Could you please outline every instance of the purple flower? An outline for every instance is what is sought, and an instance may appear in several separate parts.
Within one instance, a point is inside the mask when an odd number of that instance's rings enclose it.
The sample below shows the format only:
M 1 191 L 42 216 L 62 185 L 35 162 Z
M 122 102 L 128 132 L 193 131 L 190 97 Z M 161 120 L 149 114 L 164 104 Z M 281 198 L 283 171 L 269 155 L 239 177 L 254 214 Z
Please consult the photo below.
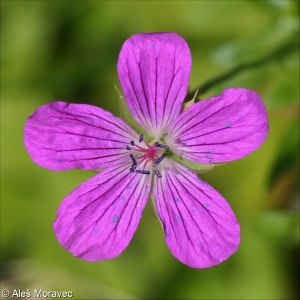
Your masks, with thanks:
M 118 74 L 129 110 L 141 129 L 139 133 L 122 120 L 103 109 L 89 105 L 54 102 L 39 107 L 27 121 L 25 128 L 25 147 L 35 163 L 52 170 L 66 170 L 76 168 L 87 170 L 105 169 L 81 185 L 65 198 L 60 206 L 54 226 L 55 233 L 61 245 L 76 256 L 89 261 L 105 260 L 116 257 L 127 247 L 137 228 L 150 193 L 153 192 L 155 206 L 164 230 L 166 242 L 173 255 L 186 265 L 196 268 L 203 268 L 218 264 L 226 259 L 237 250 L 240 240 L 240 228 L 235 216 L 225 199 L 208 184 L 200 180 L 194 172 L 188 169 L 187 165 L 195 166 L 195 170 L 210 169 L 215 163 L 224 163 L 241 158 L 255 150 L 263 143 L 268 133 L 268 124 L 265 106 L 256 92 L 240 88 L 228 88 L 221 95 L 196 103 L 180 114 L 181 106 L 186 95 L 191 67 L 191 56 L 187 43 L 176 33 L 135 34 L 125 42 L 120 53 L 118 63 Z

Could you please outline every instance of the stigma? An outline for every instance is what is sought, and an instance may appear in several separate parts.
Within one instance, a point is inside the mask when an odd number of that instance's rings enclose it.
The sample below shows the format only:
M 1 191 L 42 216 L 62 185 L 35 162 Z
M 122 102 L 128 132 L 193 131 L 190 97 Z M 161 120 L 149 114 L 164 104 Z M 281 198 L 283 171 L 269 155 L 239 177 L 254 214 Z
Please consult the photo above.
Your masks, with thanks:
M 159 165 L 163 159 L 167 156 L 167 152 L 169 151 L 169 147 L 160 143 L 157 141 L 150 145 L 145 139 L 143 133 L 139 138 L 137 142 L 133 140 L 129 141 L 129 145 L 126 145 L 126 150 L 130 151 L 129 155 L 132 165 L 129 171 L 139 173 L 139 174 L 150 175 L 151 173 L 149 169 L 153 170 L 155 175 L 159 178 L 163 178 L 159 170 Z

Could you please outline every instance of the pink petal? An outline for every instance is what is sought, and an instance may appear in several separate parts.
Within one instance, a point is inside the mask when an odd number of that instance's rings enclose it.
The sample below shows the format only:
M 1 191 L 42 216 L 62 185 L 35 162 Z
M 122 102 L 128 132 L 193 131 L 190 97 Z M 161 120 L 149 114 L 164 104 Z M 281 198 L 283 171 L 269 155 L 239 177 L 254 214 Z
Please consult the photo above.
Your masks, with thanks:
M 154 196 L 158 214 L 163 226 L 167 245 L 174 256 L 183 263 L 194 268 L 206 268 L 220 263 L 225 260 L 237 250 L 240 240 L 240 230 L 239 225 L 232 210 L 226 201 L 221 195 L 205 182 L 199 180 L 195 174 L 183 166 L 174 162 L 171 164 L 166 161 L 164 168 L 169 171 L 162 171 L 162 179 L 155 178 L 154 185 Z
M 133 116 L 139 124 L 141 126 L 154 137 L 158 139 L 162 134 L 166 132 L 171 121 L 179 114 L 181 106 L 187 91 L 190 71 L 191 67 L 191 55 L 187 43 L 180 36 L 175 33 L 150 33 L 148 34 L 139 34 L 131 36 L 124 44 L 119 55 L 118 66 L 118 73 L 127 104 Z
M 124 122 L 110 113 L 100 108 L 91 105 L 75 104 L 70 104 L 63 102 L 52 102 L 38 108 L 32 116 L 28 118 L 25 126 L 24 135 L 25 145 L 27 150 L 34 162 L 46 168 L 54 170 L 63 170 L 76 168 L 97 170 L 109 166 L 111 166 L 130 161 L 129 155 L 126 151 L 126 145 L 130 144 L 130 140 L 138 138 L 138 135 Z
M 67 196 L 59 207 L 57 218 L 54 224 L 54 231 L 61 245 L 73 254 L 73 255 L 89 261 L 104 260 L 118 256 L 128 245 L 132 238 L 136 230 L 140 220 L 149 195 L 151 183 L 151 176 L 134 173 L 129 172 L 130 165 L 116 168 L 109 168 L 84 183 Z
M 255 150 L 263 143 L 267 136 L 268 132 L 268 122 L 266 109 L 262 100 L 256 92 L 250 90 L 239 88 L 228 88 L 220 96 L 216 96 L 204 101 L 200 101 L 184 112 L 175 120 L 174 125 L 169 134 L 170 144 L 173 145 L 172 150 L 184 158 L 190 160 L 203 163 L 222 162 L 226 162 L 241 158 Z

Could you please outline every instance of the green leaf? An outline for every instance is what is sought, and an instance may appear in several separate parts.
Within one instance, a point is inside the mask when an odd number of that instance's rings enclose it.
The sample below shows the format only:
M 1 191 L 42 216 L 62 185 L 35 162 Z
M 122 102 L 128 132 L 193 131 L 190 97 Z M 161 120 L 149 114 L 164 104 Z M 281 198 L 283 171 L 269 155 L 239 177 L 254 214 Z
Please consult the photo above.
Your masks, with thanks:
M 299 134 L 300 136 L 299 129 L 299 119 L 297 118 L 291 125 L 279 143 L 280 143 L 280 150 L 275 159 L 269 175 L 268 182 L 269 187 L 273 186 L 279 178 L 283 176 L 287 173 L 294 168 L 299 168 Z
M 299 217 L 297 213 L 292 211 L 288 212 L 288 211 L 284 212 L 280 211 L 265 211 L 261 216 L 258 223 L 259 227 L 263 234 L 264 234 L 270 239 L 286 246 L 292 247 L 296 247 L 299 243 Z

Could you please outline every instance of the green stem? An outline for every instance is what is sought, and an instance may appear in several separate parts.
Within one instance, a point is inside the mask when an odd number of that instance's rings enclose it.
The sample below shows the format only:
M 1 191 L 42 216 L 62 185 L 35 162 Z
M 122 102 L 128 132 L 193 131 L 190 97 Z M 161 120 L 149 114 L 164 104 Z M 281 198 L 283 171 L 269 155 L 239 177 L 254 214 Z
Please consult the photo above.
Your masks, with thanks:
M 193 90 L 188 92 L 184 102 L 189 101 L 195 94 L 198 89 L 198 96 L 195 102 L 199 101 L 198 97 L 221 82 L 225 81 L 233 77 L 246 70 L 254 68 L 261 67 L 272 62 L 281 60 L 287 56 L 292 52 L 299 48 L 299 40 L 296 36 L 290 40 L 267 55 L 266 55 L 261 58 L 247 63 L 243 63 L 222 74 L 216 76 L 208 80 L 198 87 Z

